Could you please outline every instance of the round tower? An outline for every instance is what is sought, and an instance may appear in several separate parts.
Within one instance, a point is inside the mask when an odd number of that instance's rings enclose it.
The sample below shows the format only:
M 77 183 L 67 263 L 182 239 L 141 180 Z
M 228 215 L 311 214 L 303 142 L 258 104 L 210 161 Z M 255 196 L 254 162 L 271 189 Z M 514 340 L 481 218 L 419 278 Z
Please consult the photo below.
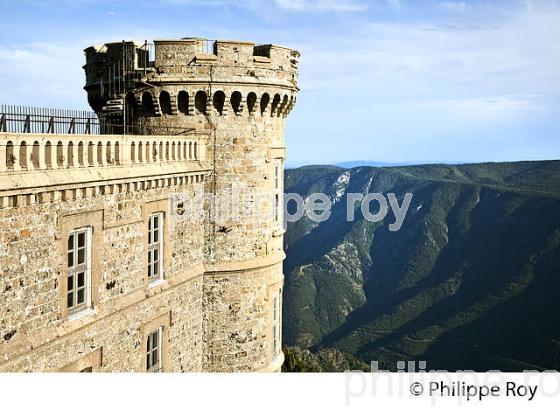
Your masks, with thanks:
M 284 120 L 296 103 L 299 52 L 280 46 L 234 41 L 211 41 L 195 38 L 186 38 L 178 40 L 156 40 L 153 44 L 129 42 L 109 43 L 103 46 L 86 48 L 86 88 L 89 103 L 107 127 L 108 132 L 171 134 L 190 132 L 207 133 L 208 139 L 204 153 L 192 153 L 202 161 L 207 161 L 213 171 L 205 183 L 205 192 L 213 194 L 217 201 L 215 206 L 206 207 L 205 230 L 205 263 L 203 307 L 203 371 L 279 371 L 282 363 L 281 338 L 283 235 L 283 174 L 285 154 Z M 226 197 L 232 200 L 227 206 L 221 203 Z M 216 208 L 223 211 L 215 217 Z

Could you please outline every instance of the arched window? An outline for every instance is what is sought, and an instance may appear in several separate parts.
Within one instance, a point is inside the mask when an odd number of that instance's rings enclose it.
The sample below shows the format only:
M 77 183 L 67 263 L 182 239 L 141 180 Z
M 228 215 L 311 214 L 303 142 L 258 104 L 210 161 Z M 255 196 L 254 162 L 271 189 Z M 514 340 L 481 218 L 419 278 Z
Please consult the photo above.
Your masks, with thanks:
M 176 143 L 174 142 L 172 142 L 171 147 L 171 160 L 173 160 L 173 161 L 177 160 L 176 155 Z
M 192 142 L 189 142 L 188 153 L 188 157 L 189 159 L 193 159 L 192 144 Z
M 150 142 L 148 141 L 145 146 L 145 157 L 147 162 L 149 162 L 152 160 L 151 151 Z
M 265 93 L 261 98 L 260 106 L 261 114 L 261 115 L 264 114 L 270 101 L 270 97 L 269 94 Z
M 194 142 L 193 146 L 194 145 L 193 149 L 194 153 L 194 159 L 197 160 L 198 158 L 198 151 L 197 142 Z
M 213 105 L 216 111 L 222 116 L 223 112 L 225 101 L 225 95 L 223 91 L 216 91 L 213 96 Z
M 168 140 L 165 145 L 165 160 L 168 161 L 170 160 L 170 144 Z
M 143 162 L 143 147 L 142 142 L 139 142 L 138 145 L 138 162 Z
M 158 146 L 156 142 L 153 142 L 152 145 L 152 161 L 157 161 L 158 157 L 158 152 L 157 148 Z M 161 150 L 161 147 L 160 148 Z
M 239 115 L 242 98 L 242 94 L 238 91 L 234 91 L 236 92 L 233 92 L 230 98 L 230 102 L 234 113 Z
M 177 158 L 175 159 L 180 160 L 182 159 L 182 154 L 181 150 L 182 148 L 180 140 L 177 144 Z
M 202 114 L 206 114 L 207 98 L 207 94 L 203 91 L 198 91 L 195 96 L 195 107 L 197 112 Z
M 135 142 L 131 142 L 131 146 L 130 157 L 132 163 L 135 163 L 136 161 L 136 149 Z
M 159 100 L 161 111 L 163 114 L 170 115 L 172 114 L 170 94 L 166 91 L 161 91 L 159 96 Z
M 153 98 L 150 92 L 146 91 L 142 94 L 142 106 L 144 111 L 146 115 L 150 116 L 154 116 L 155 114 L 155 108 Z
M 254 113 L 257 97 L 255 93 L 253 92 L 252 92 L 248 94 L 247 99 L 247 109 L 249 113 Z

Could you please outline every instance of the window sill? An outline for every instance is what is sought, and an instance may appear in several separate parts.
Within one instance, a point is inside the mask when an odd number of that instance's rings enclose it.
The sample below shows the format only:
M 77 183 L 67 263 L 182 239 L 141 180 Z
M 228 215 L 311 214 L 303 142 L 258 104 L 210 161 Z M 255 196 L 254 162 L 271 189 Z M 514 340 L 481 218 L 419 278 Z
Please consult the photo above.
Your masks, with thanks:
M 93 315 L 95 312 L 94 308 L 89 307 L 69 314 L 67 318 L 69 321 L 73 321 L 84 318 L 85 317 Z
M 164 279 L 156 279 L 158 280 L 153 280 L 148 282 L 148 289 L 150 289 L 158 287 L 166 283 L 166 280 Z

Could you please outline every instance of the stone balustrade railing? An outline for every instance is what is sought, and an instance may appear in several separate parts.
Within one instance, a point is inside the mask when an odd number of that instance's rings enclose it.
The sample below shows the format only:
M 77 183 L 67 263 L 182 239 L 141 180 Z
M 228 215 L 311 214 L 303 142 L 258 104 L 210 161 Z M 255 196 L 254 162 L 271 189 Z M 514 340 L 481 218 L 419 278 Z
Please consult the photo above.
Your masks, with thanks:
M 211 170 L 205 160 L 207 134 L 191 134 L 183 136 L 167 136 L 58 134 L 0 133 L 0 208 L 13 208 L 41 203 L 87 198 L 108 193 L 122 193 L 203 182 Z
M 143 164 L 166 163 L 204 160 L 205 154 L 205 136 L 201 135 L 178 136 L 98 135 L 74 134 L 68 135 L 52 134 L 22 134 L 0 133 L 0 173 L 23 172 L 45 170 L 119 166 L 124 165 L 130 166 Z

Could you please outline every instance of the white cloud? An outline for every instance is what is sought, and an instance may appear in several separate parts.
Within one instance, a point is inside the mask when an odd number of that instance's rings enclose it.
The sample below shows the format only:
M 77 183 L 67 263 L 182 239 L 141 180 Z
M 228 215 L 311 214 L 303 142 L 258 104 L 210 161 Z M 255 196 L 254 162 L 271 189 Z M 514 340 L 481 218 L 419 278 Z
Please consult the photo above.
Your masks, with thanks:
M 357 11 L 365 3 L 360 1 L 335 2 L 315 0 L 275 0 L 284 10 L 296 12 L 316 11 L 349 12 L 339 19 L 333 19 L 333 31 L 328 26 L 296 25 L 291 26 L 245 25 L 214 28 L 211 34 L 225 37 L 279 42 L 302 51 L 300 86 L 302 90 L 301 104 L 311 101 L 323 111 L 331 107 L 363 124 L 364 129 L 370 129 L 369 118 L 384 112 L 386 124 L 391 119 L 397 129 L 405 111 L 408 124 L 416 124 L 412 128 L 432 131 L 440 122 L 448 127 L 450 122 L 465 127 L 471 123 L 486 124 L 539 115 L 560 106 L 560 49 L 554 40 L 560 37 L 560 9 L 557 5 L 522 7 L 500 14 L 500 18 L 474 19 L 471 14 L 475 6 L 471 4 L 468 13 L 459 13 L 451 19 L 437 19 L 418 21 L 380 21 Z M 121 27 L 119 32 L 96 31 L 88 34 L 88 41 L 74 40 L 70 43 L 36 43 L 18 46 L 0 45 L 0 51 L 5 58 L 0 68 L 0 87 L 3 91 L 1 102 L 16 104 L 87 108 L 85 92 L 81 91 L 84 82 L 82 49 L 90 44 L 125 38 L 175 37 L 178 32 L 154 32 L 141 24 L 139 28 Z M 252 1 L 206 0 L 206 5 L 235 4 L 251 7 Z M 291 13 L 280 18 L 275 8 L 272 17 L 277 24 L 284 18 L 292 20 Z M 189 26 L 196 33 L 204 30 L 204 24 Z M 402 1 L 403 13 L 407 11 L 411 2 Z M 414 123 L 413 115 L 420 119 L 421 123 Z M 165 30 L 180 30 L 167 25 Z M 380 1 L 376 4 L 388 5 L 387 1 Z
M 439 8 L 444 11 L 455 12 L 463 12 L 467 10 L 468 6 L 464 1 L 459 2 L 449 1 L 445 1 L 438 4 L 438 8 Z
M 473 117 L 487 120 L 491 117 L 504 119 L 508 113 L 518 116 L 535 114 L 546 110 L 547 106 L 542 100 L 559 102 L 560 96 L 560 74 L 559 70 L 560 50 L 552 39 L 560 38 L 560 8 L 532 11 L 522 8 L 505 20 L 489 24 L 467 25 L 441 25 L 422 23 L 364 23 L 345 33 L 345 37 L 324 37 L 319 40 L 313 39 L 296 46 L 302 52 L 301 65 L 301 89 L 341 96 L 351 96 L 356 101 L 415 104 L 424 108 L 446 106 L 458 113 L 471 113 Z
M 282 9 L 293 11 L 315 11 L 354 12 L 365 11 L 369 7 L 366 3 L 356 0 L 274 0 L 277 6 Z
M 274 5 L 280 9 L 295 12 L 357 12 L 366 10 L 368 6 L 367 2 L 360 0 L 273 0 Z M 163 4 L 188 5 L 218 7 L 231 6 L 236 7 L 251 8 L 268 7 L 270 2 L 264 2 L 257 0 L 161 0 Z M 387 1 L 394 2 L 399 0 L 389 0 Z

